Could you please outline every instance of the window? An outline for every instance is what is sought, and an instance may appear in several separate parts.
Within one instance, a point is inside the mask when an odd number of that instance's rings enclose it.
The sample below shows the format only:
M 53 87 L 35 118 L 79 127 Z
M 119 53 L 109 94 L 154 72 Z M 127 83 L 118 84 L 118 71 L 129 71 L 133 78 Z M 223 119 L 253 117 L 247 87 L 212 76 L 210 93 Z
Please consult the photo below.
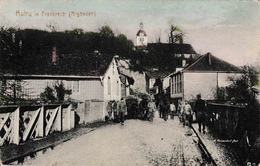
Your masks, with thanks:
M 78 93 L 79 91 L 79 81 L 73 81 L 72 90 L 73 93 Z
M 182 93 L 182 78 L 181 74 L 177 74 L 179 75 L 175 75 L 172 79 L 172 93 L 175 94 Z

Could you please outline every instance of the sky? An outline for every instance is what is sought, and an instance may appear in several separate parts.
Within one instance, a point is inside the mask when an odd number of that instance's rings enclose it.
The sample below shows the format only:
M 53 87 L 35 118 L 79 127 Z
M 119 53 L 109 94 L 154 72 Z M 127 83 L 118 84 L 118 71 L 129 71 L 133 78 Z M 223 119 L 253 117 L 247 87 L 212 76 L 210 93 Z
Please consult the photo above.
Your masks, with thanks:
M 54 0 L 0 0 L 0 26 L 38 29 L 49 30 L 46 25 L 53 25 L 59 30 L 71 30 L 75 28 L 80 28 L 86 31 L 97 31 L 101 26 L 108 25 L 113 30 L 115 34 L 124 34 L 130 39 L 135 41 L 137 30 L 138 32 L 140 22 L 142 22 L 148 37 L 148 42 L 156 42 L 160 36 L 161 42 L 167 43 L 167 33 L 171 24 L 178 26 L 184 33 L 184 43 L 191 44 L 197 53 L 202 55 L 209 52 L 213 55 L 226 61 L 238 66 L 254 64 L 260 64 L 260 0 Z M 58 13 L 61 15 L 51 16 L 52 12 Z M 80 12 L 84 15 L 80 15 L 74 14 Z

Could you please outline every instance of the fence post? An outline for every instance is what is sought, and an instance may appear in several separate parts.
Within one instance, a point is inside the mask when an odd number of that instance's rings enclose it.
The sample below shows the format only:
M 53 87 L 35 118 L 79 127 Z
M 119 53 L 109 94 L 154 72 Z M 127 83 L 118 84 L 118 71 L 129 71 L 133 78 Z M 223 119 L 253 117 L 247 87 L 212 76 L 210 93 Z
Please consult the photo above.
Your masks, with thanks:
M 62 108 L 61 104 L 58 108 L 58 111 L 56 117 L 56 124 L 55 122 L 56 126 L 56 130 L 58 131 L 62 131 L 62 111 L 61 113 L 62 109 Z
M 67 116 L 67 129 L 70 130 L 71 128 L 71 113 L 72 105 L 69 105 L 68 109 L 67 107 L 67 114 L 66 112 Z
M 72 105 L 70 105 L 70 129 L 74 128 L 75 126 L 75 110 L 72 109 Z
M 62 123 L 62 117 L 61 110 L 62 108 L 60 104 L 56 109 L 56 114 L 53 114 L 54 118 L 53 116 L 54 120 L 53 118 L 54 122 L 53 120 L 53 128 L 57 131 L 62 131 L 62 125 L 61 127 Z
M 40 109 L 40 111 L 38 121 L 38 127 L 37 125 L 38 132 L 38 136 L 43 137 L 44 137 L 44 120 L 45 120 L 44 116 L 45 118 L 44 113 L 44 109 L 43 105 Z
M 13 113 L 13 143 L 18 145 L 20 140 L 19 134 L 20 122 L 20 107 L 18 107 Z

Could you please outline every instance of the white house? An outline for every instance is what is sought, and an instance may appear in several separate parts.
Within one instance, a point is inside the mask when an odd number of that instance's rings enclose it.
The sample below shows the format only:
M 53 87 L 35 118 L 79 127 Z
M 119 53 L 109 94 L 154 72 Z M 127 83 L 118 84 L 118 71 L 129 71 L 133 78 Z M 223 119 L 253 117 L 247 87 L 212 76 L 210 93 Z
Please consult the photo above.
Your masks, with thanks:
M 121 83 L 120 76 L 117 63 L 118 59 L 115 57 L 111 56 L 108 59 L 108 54 L 106 58 L 100 57 L 103 64 L 96 68 L 85 67 L 85 71 L 77 73 L 77 66 L 74 71 L 69 74 L 60 70 L 57 75 L 50 72 L 45 74 L 19 74 L 14 77 L 14 75 L 7 74 L 3 75 L 3 79 L 7 82 L 11 82 L 16 78 L 16 84 L 20 85 L 19 89 L 22 98 L 38 99 L 47 86 L 52 87 L 57 83 L 63 83 L 65 88 L 72 91 L 70 98 L 79 101 L 83 102 L 86 100 L 101 100 L 105 101 L 110 100 L 120 100 L 121 96 Z M 86 74 L 80 74 L 84 72 Z M 84 64 L 87 66 L 88 64 Z
M 202 98 L 206 100 L 211 100 L 215 99 L 216 89 L 220 87 L 225 87 L 231 84 L 228 77 L 237 77 L 241 76 L 242 70 L 239 68 L 212 55 L 208 53 L 199 58 L 193 63 L 182 69 L 171 74 L 170 78 L 170 94 L 171 98 L 176 100 L 180 99 L 187 100 L 196 99 L 196 94 L 201 94 Z

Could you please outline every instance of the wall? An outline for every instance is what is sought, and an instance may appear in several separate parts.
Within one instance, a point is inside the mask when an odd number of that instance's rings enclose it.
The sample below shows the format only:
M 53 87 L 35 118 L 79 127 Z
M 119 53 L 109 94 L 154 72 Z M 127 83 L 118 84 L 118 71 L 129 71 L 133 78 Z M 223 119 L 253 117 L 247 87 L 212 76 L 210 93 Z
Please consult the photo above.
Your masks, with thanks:
M 114 59 L 113 60 L 110 65 L 106 73 L 105 74 L 103 82 L 104 90 L 104 99 L 105 101 L 110 100 L 120 100 L 121 96 L 121 82 L 120 80 L 118 71 L 116 63 Z
M 104 98 L 104 89 L 103 85 L 102 85 L 100 80 L 81 80 L 83 81 L 79 81 L 79 85 L 80 89 L 78 93 L 74 93 L 69 97 L 82 101 L 94 99 L 101 100 L 105 99 Z
M 217 84 L 217 75 L 214 73 L 184 73 L 183 77 L 184 85 L 183 87 L 184 91 L 184 98 L 185 100 L 196 99 L 196 95 L 199 94 L 201 94 L 202 98 L 208 100 L 214 99 L 214 95 L 213 93 L 216 88 Z
M 40 97 L 40 93 L 44 92 L 45 88 L 48 86 L 52 88 L 55 84 L 58 81 L 63 83 L 65 88 L 68 89 L 72 90 L 72 94 L 69 97 L 79 101 L 83 101 L 92 99 L 103 100 L 104 98 L 104 88 L 102 84 L 100 79 L 88 79 L 84 80 L 76 78 L 70 78 L 70 80 L 52 79 L 26 79 L 22 80 L 22 84 L 23 92 L 27 94 L 29 98 L 38 98 Z M 79 85 L 75 86 L 76 82 Z
M 217 87 L 224 87 L 229 86 L 232 82 L 228 80 L 228 77 L 237 77 L 241 76 L 241 74 L 233 73 L 184 73 L 184 99 L 190 100 L 191 99 L 196 99 L 196 94 L 201 94 L 203 99 L 208 100 L 212 100 L 214 99 L 214 95 Z
M 104 110 L 104 101 L 98 100 L 86 100 L 85 103 L 79 103 L 78 106 L 76 113 L 79 115 L 80 119 L 79 123 L 82 124 L 84 124 L 100 120 L 104 120 L 106 113 Z

